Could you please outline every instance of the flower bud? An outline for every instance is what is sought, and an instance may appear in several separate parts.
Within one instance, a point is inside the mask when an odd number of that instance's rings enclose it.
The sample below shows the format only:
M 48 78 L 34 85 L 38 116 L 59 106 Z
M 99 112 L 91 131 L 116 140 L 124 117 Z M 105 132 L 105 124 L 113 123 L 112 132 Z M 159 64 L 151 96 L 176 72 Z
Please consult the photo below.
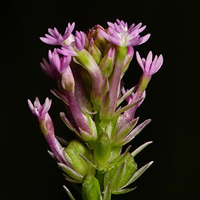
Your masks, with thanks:
M 62 74 L 62 77 L 61 82 L 62 86 L 66 91 L 70 92 L 74 92 L 75 82 L 70 66 L 68 66 L 64 71 Z
M 95 169 L 88 164 L 80 155 L 80 154 L 82 155 L 90 161 L 94 160 L 93 159 L 91 151 L 84 146 L 83 144 L 76 140 L 72 140 L 69 144 L 68 147 L 65 148 L 65 151 L 67 155 L 66 157 L 67 157 L 72 168 L 77 172 L 83 176 L 84 176 L 87 174 L 95 174 Z
M 83 180 L 82 189 L 82 194 L 83 200 L 102 200 L 101 194 L 100 187 L 98 180 L 92 175 L 86 175 Z
M 90 38 L 93 38 L 94 40 L 95 45 L 99 48 L 97 49 L 100 49 L 101 53 L 103 51 L 107 43 L 106 39 L 104 38 L 100 31 L 100 30 L 104 30 L 104 28 L 99 25 L 97 25 L 91 29 L 90 30 L 88 34 L 89 39 Z
M 132 46 L 129 46 L 128 49 L 126 57 L 124 62 L 122 71 L 122 75 L 127 71 L 130 63 L 132 59 L 134 54 L 134 50 Z
M 97 64 L 99 64 L 102 58 L 102 56 L 101 52 L 97 47 L 94 42 L 93 38 L 91 38 L 89 43 L 88 50 L 91 55 L 92 55 Z
M 111 149 L 110 140 L 107 134 L 107 133 L 102 132 L 104 133 L 102 133 L 100 134 L 95 147 L 94 150 L 94 156 L 95 162 L 98 166 L 102 168 L 106 168 L 108 162 L 111 155 Z
M 115 53 L 115 48 L 110 48 L 106 54 L 101 61 L 100 65 L 99 66 L 102 72 L 103 76 L 107 75 L 108 79 L 109 78 L 113 70 L 114 65 Z
M 126 156 L 125 161 L 126 161 L 125 170 L 124 174 L 121 180 L 118 180 L 119 182 L 118 188 L 122 188 L 130 179 L 136 171 L 137 169 L 137 164 L 134 160 L 134 158 L 129 152 Z M 112 183 L 113 180 L 117 180 L 116 179 L 115 175 L 118 170 L 123 164 L 123 159 L 122 161 L 116 164 L 114 168 L 107 172 L 106 171 L 104 182 L 104 186 L 105 186 L 110 182 Z

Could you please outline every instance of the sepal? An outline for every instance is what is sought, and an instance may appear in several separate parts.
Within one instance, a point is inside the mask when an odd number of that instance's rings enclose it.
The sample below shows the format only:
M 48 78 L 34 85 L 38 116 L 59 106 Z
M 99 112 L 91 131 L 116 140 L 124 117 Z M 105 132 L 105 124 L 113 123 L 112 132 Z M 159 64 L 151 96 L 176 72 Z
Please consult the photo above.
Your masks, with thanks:
M 82 175 L 76 172 L 76 171 L 69 167 L 64 164 L 60 163 L 58 163 L 58 166 L 67 174 L 74 179 L 82 181 L 83 177 Z
M 153 163 L 153 161 L 150 162 L 142 167 L 138 170 L 137 170 L 126 184 L 120 188 L 120 189 L 125 187 L 131 184 L 132 183 L 142 175 Z
M 95 169 L 86 162 L 80 155 L 81 154 L 90 161 L 92 162 L 93 161 L 93 157 L 92 154 L 83 144 L 76 140 L 72 140 L 69 144 L 68 147 L 65 148 L 65 156 L 68 161 L 69 162 L 71 167 L 78 173 L 83 176 L 84 176 L 87 174 L 93 174 L 95 173 Z
M 125 155 L 125 160 L 120 160 L 122 161 L 117 162 L 114 168 L 106 172 L 104 178 L 104 183 L 105 187 L 108 183 L 109 181 L 112 184 L 116 184 L 112 182 L 117 182 L 118 186 L 113 190 L 113 187 L 112 189 L 112 193 L 117 192 L 117 190 L 121 188 L 126 184 L 128 183 L 128 182 L 136 171 L 137 169 L 137 163 L 135 163 L 133 156 L 129 153 Z M 124 169 L 124 172 L 123 177 L 122 177 L 118 180 L 114 180 L 118 178 L 116 177 L 115 179 L 116 174 L 120 169 Z
M 75 199 L 69 190 L 66 186 L 63 186 L 64 189 L 70 198 L 71 200 L 75 200 Z
M 142 145 L 132 152 L 131 155 L 134 157 L 139 153 L 150 144 L 154 142 L 152 141 L 148 141 L 150 142 L 147 142 Z
M 112 195 L 111 190 L 110 182 L 106 185 L 105 190 L 103 193 L 104 193 L 104 197 L 103 200 L 111 200 L 111 193 Z
M 138 187 L 133 187 L 135 188 L 131 188 L 119 189 L 115 191 L 113 191 L 113 194 L 118 195 L 127 193 L 132 191 L 136 189 Z
M 126 168 L 126 161 L 124 161 L 119 167 L 115 174 L 114 175 L 111 180 L 111 190 L 112 192 L 117 190 L 119 187 L 123 178 L 124 178 L 124 176 Z
M 86 175 L 83 180 L 82 189 L 82 194 L 83 200 L 102 200 L 101 192 L 99 183 L 97 179 L 92 175 Z
M 133 139 L 151 122 L 151 119 L 147 119 L 149 120 L 145 120 L 144 122 L 139 125 L 134 129 L 125 137 L 121 140 L 116 142 L 116 145 L 122 146 L 126 144 L 132 140 Z
M 98 137 L 97 141 L 95 145 L 94 152 L 94 159 L 96 164 L 100 167 L 104 169 L 105 167 L 106 169 L 111 153 L 111 149 L 110 140 L 107 134 L 107 133 L 102 132 Z

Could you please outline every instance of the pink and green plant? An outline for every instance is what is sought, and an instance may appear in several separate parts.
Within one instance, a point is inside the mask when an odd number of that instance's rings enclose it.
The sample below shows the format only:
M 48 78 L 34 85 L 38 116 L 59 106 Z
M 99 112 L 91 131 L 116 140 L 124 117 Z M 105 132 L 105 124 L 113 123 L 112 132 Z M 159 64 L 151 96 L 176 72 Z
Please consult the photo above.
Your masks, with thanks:
M 138 125 L 139 117 L 134 118 L 136 111 L 145 99 L 146 93 L 146 89 L 152 76 L 159 70 L 163 63 L 163 55 L 153 57 L 151 50 L 148 54 L 146 59 L 140 57 L 139 53 L 136 52 L 137 61 L 142 70 L 142 74 L 138 84 L 127 91 L 124 87 L 123 76 L 128 69 L 131 61 L 134 56 L 134 48 L 146 42 L 149 38 L 150 34 L 143 36 L 139 35 L 147 28 L 140 23 L 138 25 L 132 24 L 129 28 L 127 23 L 117 19 L 115 23 L 108 22 L 108 26 L 105 30 L 100 24 L 92 28 L 86 33 L 77 30 L 74 35 L 73 32 L 76 23 L 69 23 L 63 35 L 59 33 L 57 29 L 48 29 L 49 34 L 45 34 L 45 37 L 40 38 L 44 43 L 57 46 L 53 51 L 49 50 L 48 55 L 48 62 L 44 58 L 40 68 L 51 78 L 55 80 L 57 84 L 57 88 L 50 91 L 64 103 L 65 112 L 60 112 L 60 117 L 69 129 L 74 132 L 77 138 L 69 142 L 56 136 L 54 132 L 54 126 L 51 118 L 48 112 L 51 106 L 52 101 L 47 98 L 42 106 L 37 96 L 33 104 L 28 99 L 28 104 L 33 114 L 38 118 L 41 131 L 43 134 L 50 148 L 49 154 L 55 159 L 60 169 L 62 170 L 67 181 L 80 186 L 83 200 L 110 200 L 112 195 L 117 195 L 129 192 L 137 187 L 126 188 L 138 178 L 152 165 L 153 161 L 150 162 L 138 169 L 135 156 L 151 143 L 151 141 L 145 143 L 130 153 L 131 145 L 124 151 L 123 146 L 129 143 L 150 123 L 151 119 L 148 119 Z M 73 196 L 66 186 L 63 186 L 71 200 L 75 200 Z M 121 102 L 125 102 L 124 106 L 121 106 Z

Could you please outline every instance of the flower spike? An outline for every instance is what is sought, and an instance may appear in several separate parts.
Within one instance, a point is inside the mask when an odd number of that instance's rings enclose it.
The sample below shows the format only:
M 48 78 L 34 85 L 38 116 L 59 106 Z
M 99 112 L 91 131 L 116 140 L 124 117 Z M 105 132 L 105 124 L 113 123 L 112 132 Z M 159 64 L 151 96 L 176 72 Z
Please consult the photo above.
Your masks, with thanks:
M 54 95 L 64 103 L 64 111 L 60 112 L 60 117 L 67 127 L 78 138 L 68 142 L 55 134 L 53 122 L 48 112 L 52 102 L 48 97 L 42 105 L 37 97 L 33 103 L 28 99 L 28 104 L 31 111 L 38 119 L 41 130 L 50 148 L 49 154 L 57 163 L 61 169 L 66 180 L 73 184 L 74 188 L 81 194 L 83 200 L 111 200 L 111 195 L 118 195 L 133 191 L 137 187 L 129 188 L 125 188 L 138 178 L 151 166 L 153 162 L 151 162 L 138 169 L 138 165 L 135 161 L 135 156 L 151 143 L 152 141 L 147 142 L 130 153 L 131 145 L 124 149 L 125 145 L 130 142 L 150 123 L 151 119 L 148 119 L 138 125 L 139 117 L 135 115 L 136 111 L 146 97 L 146 89 L 152 77 L 161 67 L 163 63 L 163 55 L 153 57 L 153 53 L 150 51 L 145 59 L 140 57 L 139 53 L 136 51 L 136 59 L 143 72 L 137 84 L 127 91 L 124 80 L 125 74 L 135 54 L 135 47 L 146 42 L 149 38 L 151 34 L 142 35 L 142 33 L 147 27 L 141 23 L 128 25 L 128 23 L 117 18 L 115 22 L 107 22 L 108 27 L 104 29 L 101 25 L 97 24 L 86 32 L 80 31 L 76 31 L 72 34 L 76 23 L 68 23 L 63 35 L 55 28 L 49 28 L 46 36 L 39 39 L 47 44 L 60 46 L 48 51 L 48 60 L 43 59 L 41 63 L 41 68 L 45 74 L 56 81 L 57 87 L 51 91 Z M 76 200 L 69 190 L 64 185 L 64 188 L 71 200 Z M 80 188 L 75 184 L 81 184 Z

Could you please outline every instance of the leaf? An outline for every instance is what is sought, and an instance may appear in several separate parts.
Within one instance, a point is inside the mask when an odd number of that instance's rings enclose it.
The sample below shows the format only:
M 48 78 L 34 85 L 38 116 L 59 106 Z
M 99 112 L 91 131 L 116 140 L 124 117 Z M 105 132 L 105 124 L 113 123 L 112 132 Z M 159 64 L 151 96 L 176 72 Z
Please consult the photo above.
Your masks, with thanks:
M 123 102 L 126 97 L 130 96 L 133 91 L 135 90 L 135 86 L 133 87 L 126 92 L 125 93 L 120 99 L 118 99 L 117 103 L 117 107 Z
M 57 139 L 62 145 L 67 146 L 68 146 L 68 142 L 62 138 L 58 136 L 56 136 Z
M 69 104 L 66 97 L 61 93 L 57 90 L 55 89 L 51 90 L 50 90 L 52 94 L 62 101 L 67 105 L 69 106 Z
M 67 193 L 71 200 L 75 200 L 75 199 L 69 190 L 66 186 L 63 186 L 63 187 Z
M 72 124 L 66 117 L 64 112 L 60 112 L 60 117 L 65 124 L 70 130 L 74 132 L 75 130 L 74 126 Z
M 71 177 L 77 180 L 78 180 L 82 181 L 83 177 L 83 176 L 78 173 L 71 168 L 61 163 L 58 163 L 58 166 L 62 168 L 61 169 Z
M 88 165 L 94 167 L 96 170 L 97 168 L 97 166 L 90 161 L 84 156 L 80 153 L 79 155 L 86 161 Z
M 116 191 L 112 192 L 113 194 L 118 195 L 127 193 L 132 191 L 136 189 L 138 187 L 136 187 L 132 188 L 119 189 Z
M 106 187 L 104 192 L 102 193 L 104 193 L 104 197 L 103 200 L 111 200 L 111 191 L 110 182 L 109 182 Z
M 47 151 L 52 158 L 57 162 L 57 160 L 55 156 L 51 151 L 47 150 Z
M 132 152 L 131 155 L 134 157 L 139 153 L 146 147 L 150 144 L 154 142 L 152 141 L 148 141 L 150 142 L 147 142 L 142 145 Z
M 118 109 L 115 113 L 114 115 L 118 115 L 122 113 L 123 112 L 124 112 L 132 107 L 136 105 L 144 99 L 142 98 L 139 99 L 131 103 L 126 105 L 126 106 L 123 107 Z
M 127 183 L 128 184 L 126 184 L 121 188 L 123 188 L 131 184 L 132 183 L 142 175 L 153 163 L 153 161 L 152 161 L 148 163 L 135 172 L 135 173 Z

